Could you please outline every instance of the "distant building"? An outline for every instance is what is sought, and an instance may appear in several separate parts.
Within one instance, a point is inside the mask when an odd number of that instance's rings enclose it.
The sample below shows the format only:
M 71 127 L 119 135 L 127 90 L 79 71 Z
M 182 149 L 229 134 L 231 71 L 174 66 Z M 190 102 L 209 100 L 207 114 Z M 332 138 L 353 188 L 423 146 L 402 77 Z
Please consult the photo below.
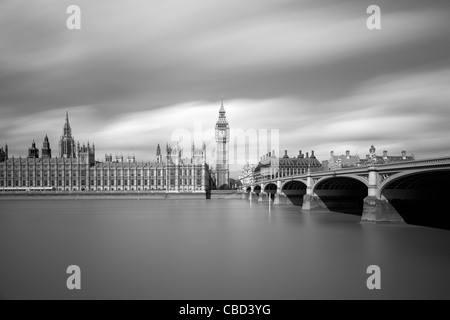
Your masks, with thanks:
M 361 160 L 358 154 L 350 154 L 350 150 L 346 150 L 346 154 L 336 155 L 335 156 L 334 151 L 330 151 L 330 157 L 327 163 L 328 164 L 324 164 L 324 169 L 327 170 L 335 170 L 344 168 L 357 167 L 361 166 Z
M 133 156 L 132 161 L 123 162 L 123 157 L 116 157 L 116 162 L 112 162 L 112 155 L 108 155 L 105 162 L 95 162 L 95 145 L 90 143 L 74 146 L 70 125 L 66 114 L 66 121 L 60 141 L 60 153 L 62 157 L 52 158 L 48 138 L 44 138 L 43 156 L 39 159 L 39 152 L 34 142 L 28 151 L 28 158 L 8 158 L 8 147 L 0 149 L 0 188 L 11 188 L 25 190 L 32 188 L 45 188 L 64 191 L 117 191 L 150 190 L 169 192 L 205 192 L 209 187 L 209 168 L 206 162 L 206 148 L 205 143 L 200 150 L 193 145 L 191 158 L 182 158 L 182 151 L 178 146 L 172 147 L 167 144 L 165 160 L 163 158 L 159 144 L 156 153 L 156 162 L 136 162 Z
M 8 158 L 8 146 L 9 145 L 5 144 L 5 148 L 0 148 L 0 162 L 3 162 L 7 160 Z
M 383 151 L 383 155 L 381 156 L 380 154 L 380 156 L 376 154 L 376 148 L 372 145 L 370 149 L 369 150 L 369 154 L 366 155 L 365 164 L 365 165 L 374 164 L 381 164 L 392 163 L 415 160 L 415 156 L 412 154 L 409 156 L 406 155 L 406 151 L 402 151 L 401 155 L 393 156 L 388 155 L 388 151 L 387 150 Z
M 308 169 L 314 171 L 322 170 L 322 166 L 315 156 L 313 151 L 311 151 L 311 157 L 307 152 L 305 157 L 300 149 L 298 157 L 289 157 L 286 149 L 283 158 L 277 158 L 274 151 L 270 152 L 261 159 L 254 171 L 254 176 L 255 182 L 289 176 L 303 174 L 307 173 Z
M 230 185 L 229 185 L 231 189 L 240 189 L 238 188 L 242 187 L 242 183 L 238 180 L 232 179 L 234 178 L 230 178 Z
M 34 140 L 33 139 L 32 145 L 28 150 L 28 158 L 30 159 L 39 158 L 39 149 L 36 148 L 36 145 Z
M 77 143 L 77 147 L 76 158 L 80 160 L 80 162 L 84 163 L 88 163 L 91 164 L 95 162 L 95 145 L 93 144 L 91 148 L 89 141 L 87 145 L 87 147 L 84 143 L 81 147 L 79 143 Z
M 76 156 L 75 151 L 75 142 L 73 136 L 72 138 L 72 134 L 71 127 L 69 121 L 68 113 L 66 111 L 66 121 L 63 130 L 63 134 L 60 138 L 59 145 L 59 157 L 62 158 L 75 158 Z
M 47 134 L 44 139 L 42 150 L 42 158 L 51 158 L 52 156 L 49 140 Z
M 383 151 L 383 155 L 376 155 L 376 148 L 372 145 L 366 157 L 361 159 L 358 154 L 351 154 L 348 149 L 345 154 L 339 155 L 335 155 L 333 151 L 330 152 L 330 156 L 329 160 L 321 162 L 325 170 L 336 170 L 340 169 L 356 167 L 365 166 L 372 164 L 380 164 L 391 163 L 415 160 L 414 155 L 407 156 L 406 151 L 402 151 L 402 154 L 397 156 L 389 156 L 387 150 Z
M 156 155 L 155 159 L 157 164 L 161 164 L 163 161 L 163 159 L 160 146 L 159 143 L 157 146 Z M 195 153 L 193 148 L 192 152 L 192 156 Z
M 239 175 L 239 181 L 240 181 L 242 185 L 249 185 L 254 183 L 255 182 L 254 175 L 255 165 L 249 165 L 249 163 L 248 163 L 243 167 L 241 175 Z

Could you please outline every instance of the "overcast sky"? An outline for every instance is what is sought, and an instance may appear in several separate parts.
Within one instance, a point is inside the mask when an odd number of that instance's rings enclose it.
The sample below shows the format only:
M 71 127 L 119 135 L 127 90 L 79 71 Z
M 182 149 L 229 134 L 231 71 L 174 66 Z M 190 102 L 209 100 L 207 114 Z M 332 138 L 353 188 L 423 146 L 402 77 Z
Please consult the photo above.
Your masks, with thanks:
M 280 150 L 288 149 L 290 155 L 314 149 L 319 160 L 328 160 L 330 149 L 339 154 L 348 149 L 364 156 L 373 143 L 380 154 L 384 150 L 398 155 L 403 149 L 419 158 L 449 155 L 450 125 L 450 6 L 449 0 L 435 1 L 395 0 L 384 1 L 328 0 L 180 0 L 31 1 L 2 0 L 0 4 L 0 146 L 8 142 L 11 156 L 23 156 L 34 138 L 40 149 L 46 133 L 56 156 L 67 109 L 76 141 L 96 143 L 98 160 L 104 159 L 104 154 L 135 154 L 138 160 L 153 160 L 157 143 L 166 144 L 176 130 L 183 129 L 193 132 L 195 121 L 200 122 L 204 131 L 214 129 L 223 93 L 230 126 L 235 129 L 280 129 Z M 71 31 L 66 28 L 67 8 L 71 3 L 81 6 L 81 30 Z M 381 6 L 381 30 L 368 30 L 366 8 L 373 4 Z

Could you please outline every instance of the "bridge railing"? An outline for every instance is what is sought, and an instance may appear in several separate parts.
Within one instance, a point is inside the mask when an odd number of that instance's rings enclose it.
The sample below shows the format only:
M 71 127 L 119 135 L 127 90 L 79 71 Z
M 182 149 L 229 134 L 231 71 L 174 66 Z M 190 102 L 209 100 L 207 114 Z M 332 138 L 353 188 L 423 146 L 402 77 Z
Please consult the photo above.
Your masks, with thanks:
M 394 167 L 403 166 L 424 166 L 443 165 L 450 164 L 450 157 L 442 157 L 438 158 L 432 158 L 417 160 L 413 160 L 398 162 L 380 164 L 376 164 L 375 167 L 383 167 L 396 166 Z

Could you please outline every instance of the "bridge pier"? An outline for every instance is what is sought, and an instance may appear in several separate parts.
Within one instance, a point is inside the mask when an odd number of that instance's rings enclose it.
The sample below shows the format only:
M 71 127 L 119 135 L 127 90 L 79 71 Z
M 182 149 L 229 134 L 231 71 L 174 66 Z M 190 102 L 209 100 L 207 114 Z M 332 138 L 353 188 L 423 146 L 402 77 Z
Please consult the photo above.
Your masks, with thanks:
M 275 194 L 273 202 L 273 205 L 279 205 L 280 203 L 280 195 L 278 192 L 276 193 Z
M 276 205 L 294 205 L 290 199 L 283 193 L 277 193 L 276 192 L 275 197 L 273 204 Z
M 258 199 L 258 202 L 264 202 L 268 201 L 268 197 L 266 193 L 264 192 L 260 192 Z
M 255 186 L 252 185 L 250 188 L 250 191 L 248 196 L 248 200 L 251 201 L 255 201 L 255 200 L 257 201 L 259 197 L 259 195 L 255 190 Z
M 375 196 L 369 196 L 364 199 L 363 215 L 362 213 L 361 222 L 394 222 L 403 223 L 404 221 L 403 219 L 389 202 L 387 199 L 380 199 Z
M 309 210 L 314 210 L 327 209 L 326 205 L 323 202 L 320 198 L 319 196 L 315 195 L 305 194 L 303 197 L 303 201 L 302 210 L 311 211 Z
M 378 190 L 380 183 L 380 177 L 374 166 L 368 168 L 369 173 L 368 180 L 369 180 L 368 195 L 364 200 L 362 217 L 361 218 L 361 222 L 404 222 L 403 218 L 399 215 L 395 208 L 390 204 L 388 200 L 383 197 L 381 199 L 377 197 Z
M 286 203 L 284 197 L 285 197 L 281 190 L 281 182 L 279 179 L 276 184 L 277 184 L 277 189 L 274 195 L 273 205 L 287 204 Z
M 303 210 L 307 211 L 312 210 L 326 208 L 325 204 L 323 202 L 318 196 L 313 193 L 313 189 L 314 181 L 311 176 L 311 172 L 308 168 L 307 175 L 307 184 L 306 193 L 303 197 L 302 211 Z
M 250 192 L 249 199 L 249 201 L 258 201 L 259 196 L 258 195 L 258 194 L 254 192 Z

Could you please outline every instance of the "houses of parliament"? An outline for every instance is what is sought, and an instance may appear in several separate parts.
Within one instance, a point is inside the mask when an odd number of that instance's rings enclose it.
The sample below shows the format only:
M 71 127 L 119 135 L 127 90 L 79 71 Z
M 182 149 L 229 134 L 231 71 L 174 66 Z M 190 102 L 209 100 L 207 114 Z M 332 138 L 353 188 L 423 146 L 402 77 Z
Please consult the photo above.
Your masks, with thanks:
M 67 112 L 65 122 L 58 146 L 58 157 L 53 157 L 49 138 L 45 136 L 41 151 L 41 156 L 34 140 L 28 151 L 27 157 L 12 158 L 8 157 L 8 145 L 0 149 L 0 189 L 7 190 L 45 190 L 68 191 L 134 191 L 177 192 L 204 192 L 210 188 L 210 171 L 206 159 L 206 147 L 204 143 L 200 149 L 192 145 L 191 158 L 184 158 L 182 149 L 177 145 L 173 147 L 167 144 L 164 156 L 159 144 L 157 147 L 154 161 L 146 162 L 135 162 L 134 157 L 124 160 L 120 156 L 113 159 L 111 155 L 106 155 L 105 161 L 100 162 L 95 160 L 95 145 L 89 143 L 81 145 L 75 142 Z M 218 127 L 216 124 L 217 137 L 220 137 L 220 154 L 221 159 L 217 160 L 219 176 L 212 179 L 222 183 L 228 183 L 228 140 L 229 130 L 222 101 L 222 106 L 219 113 Z

